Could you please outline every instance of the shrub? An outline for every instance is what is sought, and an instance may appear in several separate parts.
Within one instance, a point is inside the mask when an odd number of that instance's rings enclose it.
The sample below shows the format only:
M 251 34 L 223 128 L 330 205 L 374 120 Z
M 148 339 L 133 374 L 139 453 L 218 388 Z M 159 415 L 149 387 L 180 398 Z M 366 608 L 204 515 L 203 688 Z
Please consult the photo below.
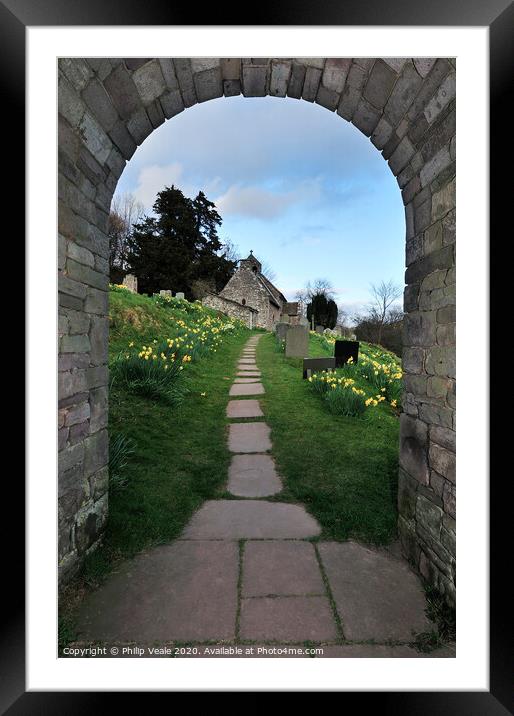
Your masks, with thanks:
M 109 473 L 109 490 L 112 492 L 118 491 L 127 485 L 127 478 L 124 474 L 124 470 L 131 455 L 134 453 L 137 446 L 135 441 L 121 433 L 110 435 L 109 446 L 109 461 L 108 465 Z
M 182 361 L 165 361 L 160 358 L 146 358 L 140 354 L 121 354 L 111 363 L 111 374 L 114 382 L 122 385 L 132 392 L 147 398 L 151 398 L 174 406 L 180 403 L 186 391 L 182 377 L 180 373 Z
M 365 399 L 361 392 L 354 391 L 350 388 L 344 388 L 337 387 L 326 391 L 324 398 L 329 411 L 334 414 L 357 417 L 365 412 L 366 408 Z

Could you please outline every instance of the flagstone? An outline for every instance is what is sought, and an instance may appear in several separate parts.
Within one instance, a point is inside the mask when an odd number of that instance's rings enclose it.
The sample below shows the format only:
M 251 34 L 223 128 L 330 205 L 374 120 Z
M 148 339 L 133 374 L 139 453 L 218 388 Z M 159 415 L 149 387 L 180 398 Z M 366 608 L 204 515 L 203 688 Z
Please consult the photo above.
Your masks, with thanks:
M 228 491 L 239 497 L 265 497 L 279 492 L 282 488 L 282 483 L 276 471 L 274 462 L 271 456 L 264 454 L 235 454 L 232 459 L 229 469 Z
M 236 376 L 241 377 L 258 377 L 262 376 L 260 371 L 250 370 L 241 370 L 236 373 Z
M 235 635 L 239 557 L 237 544 L 229 542 L 177 541 L 172 544 L 155 548 L 123 563 L 100 588 L 87 597 L 79 611 L 77 627 L 79 637 L 98 641 L 133 641 L 137 642 L 182 640 L 233 639 Z
M 278 595 L 290 596 L 295 595 L 326 595 L 323 581 L 313 545 L 309 542 L 299 541 L 273 541 L 253 541 L 246 543 L 244 551 L 242 596 L 247 597 Z
M 262 383 L 258 382 L 259 383 L 247 384 L 235 384 L 231 386 L 229 393 L 230 396 L 242 396 L 257 395 L 264 394 L 265 391 Z
M 269 426 L 262 422 L 247 422 L 245 423 L 233 423 L 228 426 L 228 447 L 231 452 L 236 453 L 262 453 L 271 449 L 270 430 Z M 253 387 L 251 386 L 235 386 L 238 387 Z
M 426 601 L 420 581 L 405 561 L 401 561 L 382 551 L 373 550 L 353 542 L 336 543 L 328 542 L 319 544 L 319 552 L 343 627 L 345 639 L 358 641 L 372 639 L 376 641 L 392 640 L 410 641 L 415 633 L 426 631 L 433 627 L 425 615 Z
M 307 513 L 303 506 L 262 500 L 210 500 L 205 503 L 194 515 L 182 534 L 180 540 L 229 540 L 252 539 L 303 539 L 319 535 L 321 530 L 316 520 Z
M 244 364 L 255 363 L 255 360 L 252 358 L 240 358 L 238 362 Z
M 227 407 L 227 418 L 245 418 L 262 417 L 263 413 L 258 400 L 252 399 L 246 400 L 229 400 Z
M 275 640 L 295 642 L 332 640 L 338 637 L 332 612 L 328 598 L 319 596 L 302 597 L 251 598 L 242 600 L 240 619 L 240 635 L 241 639 L 258 640 Z
M 260 378 L 258 377 L 238 377 L 234 379 L 234 384 L 248 384 L 260 382 Z

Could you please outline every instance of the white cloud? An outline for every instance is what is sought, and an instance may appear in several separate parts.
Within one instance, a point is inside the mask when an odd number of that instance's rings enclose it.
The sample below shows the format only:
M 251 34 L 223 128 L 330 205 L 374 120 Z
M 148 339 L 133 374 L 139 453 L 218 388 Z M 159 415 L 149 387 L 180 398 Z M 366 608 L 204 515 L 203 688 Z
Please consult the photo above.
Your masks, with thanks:
M 184 192 L 183 177 L 183 167 L 180 163 L 176 162 L 165 166 L 153 165 L 147 166 L 141 169 L 139 173 L 136 188 L 132 192 L 137 200 L 141 201 L 147 210 L 150 210 L 154 203 L 158 192 L 164 189 L 164 187 L 174 185 L 179 186 Z
M 215 200 L 218 209 L 222 215 L 236 215 L 256 218 L 264 220 L 270 220 L 284 214 L 292 205 L 302 203 L 311 203 L 317 201 L 321 195 L 321 179 L 302 182 L 298 187 L 289 191 L 275 191 L 259 186 L 244 186 L 240 184 L 234 184 L 222 195 Z

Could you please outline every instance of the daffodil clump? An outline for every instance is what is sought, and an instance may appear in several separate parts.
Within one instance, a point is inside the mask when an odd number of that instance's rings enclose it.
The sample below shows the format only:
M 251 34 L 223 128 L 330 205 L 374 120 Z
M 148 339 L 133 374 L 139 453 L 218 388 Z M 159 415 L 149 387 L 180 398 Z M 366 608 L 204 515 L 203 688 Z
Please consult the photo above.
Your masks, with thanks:
M 362 384 L 363 380 L 368 384 L 373 395 L 369 395 L 367 399 L 370 401 L 366 407 L 375 407 L 375 404 L 386 401 L 395 409 L 400 408 L 402 392 L 402 378 L 403 374 L 400 361 L 394 354 L 371 344 L 360 342 L 359 357 L 355 365 L 351 359 L 346 365 L 336 371 L 339 375 L 356 380 Z M 322 335 L 311 332 L 321 343 L 330 348 L 332 353 L 336 338 L 328 334 Z
M 112 377 L 133 392 L 174 404 L 179 403 L 187 391 L 183 378 L 183 374 L 189 365 L 200 358 L 217 352 L 223 341 L 224 335 L 241 328 L 243 324 L 220 314 L 215 314 L 198 302 L 191 303 L 185 300 L 156 296 L 155 300 L 159 306 L 176 309 L 167 317 L 170 335 L 139 343 L 133 340 L 113 360 L 110 367 Z

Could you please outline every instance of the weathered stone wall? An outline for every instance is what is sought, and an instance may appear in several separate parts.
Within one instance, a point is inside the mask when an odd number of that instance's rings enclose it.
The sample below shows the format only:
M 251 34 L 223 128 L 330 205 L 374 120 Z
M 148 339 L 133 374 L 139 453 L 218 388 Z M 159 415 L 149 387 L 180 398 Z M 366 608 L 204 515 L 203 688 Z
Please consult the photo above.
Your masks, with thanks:
M 221 312 L 230 317 L 243 321 L 248 328 L 252 329 L 257 326 L 258 312 L 250 306 L 244 306 L 237 302 L 215 294 L 209 294 L 202 299 L 202 304 L 208 307 Z
M 257 320 L 257 326 L 265 329 L 272 330 L 273 326 L 269 300 L 269 294 L 256 275 L 249 267 L 242 265 L 233 275 L 220 293 L 220 296 L 239 302 L 246 301 L 246 304 L 254 308 L 258 311 Z
M 225 95 L 292 97 L 319 104 L 352 123 L 367 136 L 388 163 L 402 192 L 406 218 L 406 272 L 404 345 L 405 395 L 400 437 L 399 528 L 404 550 L 420 572 L 452 600 L 454 596 L 455 514 L 455 62 L 451 59 L 245 59 L 61 59 L 59 65 L 59 503 L 60 573 L 65 579 L 100 539 L 107 514 L 107 308 L 108 262 L 107 218 L 112 195 L 127 160 L 154 129 L 189 106 Z

